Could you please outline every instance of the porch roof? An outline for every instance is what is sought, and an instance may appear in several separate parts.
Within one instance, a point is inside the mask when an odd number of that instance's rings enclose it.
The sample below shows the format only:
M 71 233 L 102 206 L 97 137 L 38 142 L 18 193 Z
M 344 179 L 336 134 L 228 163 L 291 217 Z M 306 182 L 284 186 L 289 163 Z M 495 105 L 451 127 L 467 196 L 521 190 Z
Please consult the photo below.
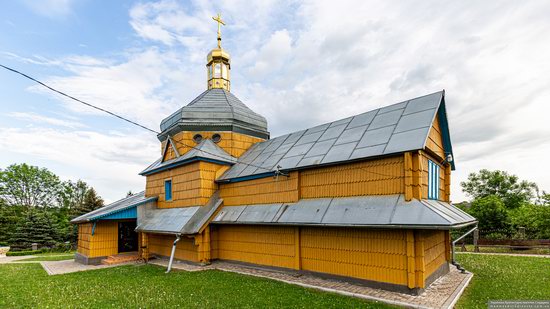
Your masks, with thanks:
M 456 207 L 444 202 L 432 200 L 414 200 L 406 202 L 403 195 L 388 195 L 384 196 L 368 196 L 337 198 L 303 199 L 295 203 L 283 203 L 258 205 L 224 206 L 211 222 L 215 224 L 252 224 L 285 225 L 328 226 L 351 227 L 405 228 L 420 229 L 447 229 L 458 228 L 476 223 L 476 219 Z
M 103 219 L 126 219 L 130 216 L 136 217 L 136 207 L 145 203 L 156 201 L 159 197 L 145 197 L 145 191 L 132 195 L 100 208 L 80 216 L 71 220 L 71 223 L 80 223 L 98 220 Z

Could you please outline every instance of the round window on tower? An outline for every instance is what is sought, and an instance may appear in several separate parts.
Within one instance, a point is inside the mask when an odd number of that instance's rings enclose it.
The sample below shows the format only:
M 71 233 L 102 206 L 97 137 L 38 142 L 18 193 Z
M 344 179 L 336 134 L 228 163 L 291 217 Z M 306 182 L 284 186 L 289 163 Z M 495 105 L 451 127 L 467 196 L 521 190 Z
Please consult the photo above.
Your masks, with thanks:
M 212 135 L 212 141 L 216 143 L 218 143 L 221 139 L 221 135 L 217 133 L 216 133 Z
M 193 136 L 193 141 L 198 144 L 203 140 L 203 136 L 201 134 L 197 134 Z

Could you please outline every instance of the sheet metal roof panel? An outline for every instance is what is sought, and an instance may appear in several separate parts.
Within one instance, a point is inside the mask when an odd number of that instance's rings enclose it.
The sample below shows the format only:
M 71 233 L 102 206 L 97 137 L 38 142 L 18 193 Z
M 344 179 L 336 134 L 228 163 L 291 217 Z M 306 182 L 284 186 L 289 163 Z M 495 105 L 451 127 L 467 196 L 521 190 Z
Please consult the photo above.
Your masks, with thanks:
M 328 163 L 344 161 L 348 160 L 355 147 L 357 144 L 357 142 L 353 142 L 351 143 L 350 143 L 338 145 L 333 146 L 325 156 L 322 161 L 322 163 Z
M 310 143 L 298 145 L 295 146 L 286 153 L 283 158 L 293 157 L 298 155 L 303 156 L 309 151 L 314 144 L 313 142 Z
M 425 139 L 429 131 L 430 127 L 422 128 L 408 131 L 392 134 L 392 135 L 384 151 L 384 154 L 387 154 L 412 150 L 422 149 L 424 147 Z
M 141 220 L 141 224 L 135 229 L 138 231 L 159 232 L 166 233 L 179 233 L 185 225 L 198 210 L 202 206 L 195 206 L 193 207 L 160 209 L 158 208 L 146 212 L 145 216 Z
M 335 143 L 336 139 L 331 139 L 329 140 L 321 141 L 314 144 L 313 146 L 308 152 L 305 156 L 306 157 L 318 156 L 322 155 L 323 156 L 328 153 L 334 143 Z
M 413 200 L 409 202 L 404 202 L 404 197 L 400 196 L 399 200 L 395 207 L 395 210 L 389 222 L 392 225 L 418 225 L 427 226 L 431 225 L 444 226 L 450 226 L 451 223 L 417 200 Z
M 302 167 L 316 165 L 320 164 L 322 160 L 324 157 L 324 155 L 317 155 L 319 156 L 305 157 L 298 163 L 297 167 Z
M 195 234 L 199 233 L 202 228 L 207 224 L 210 219 L 219 208 L 223 202 L 223 199 L 220 199 L 218 191 L 216 191 L 209 200 L 207 204 L 200 207 L 181 229 L 181 234 Z
M 369 130 L 388 126 L 397 124 L 403 112 L 403 109 L 400 109 L 392 111 L 382 114 L 377 114 L 369 126 Z
M 371 147 L 358 148 L 353 151 L 349 159 L 351 160 L 354 159 L 377 156 L 383 155 L 386 144 L 380 144 L 382 145 L 369 146 Z
M 325 224 L 338 225 L 342 224 L 347 225 L 385 225 L 389 224 L 391 216 L 398 199 L 399 195 L 390 195 L 386 196 L 368 196 L 344 198 L 334 198 L 322 221 Z
M 389 140 L 396 126 L 391 125 L 393 126 L 389 126 L 367 131 L 365 132 L 357 146 L 357 148 L 361 148 L 366 147 L 388 143 Z
M 395 129 L 394 133 L 398 133 L 415 129 L 421 128 L 431 124 L 435 116 L 437 109 L 430 109 L 427 110 L 402 116 L 397 125 Z
M 324 132 L 316 132 L 312 133 L 309 133 L 302 135 L 300 139 L 297 141 L 295 145 L 297 146 L 303 144 L 316 142 L 320 137 L 323 133 Z
M 374 110 L 369 112 L 363 113 L 355 116 L 352 120 L 347 127 L 348 129 L 353 128 L 359 126 L 369 125 L 371 123 L 378 111 Z
M 283 204 L 267 204 L 254 207 L 247 206 L 240 215 L 237 222 L 251 222 L 270 223 L 275 222 L 275 218 Z
M 346 126 L 346 124 L 342 124 L 342 125 L 331 127 L 324 131 L 323 135 L 320 137 L 318 141 L 323 141 L 331 139 L 338 138 L 340 135 L 344 130 Z
M 378 115 L 384 114 L 389 112 L 398 110 L 403 109 L 406 107 L 409 101 L 405 101 L 403 102 L 397 103 L 384 107 L 383 107 L 378 110 Z
M 298 155 L 300 156 L 296 156 L 288 158 L 284 158 L 278 162 L 278 166 L 279 164 L 281 167 L 281 169 L 290 169 L 295 168 L 302 159 L 303 157 L 303 155 Z
M 246 207 L 246 205 L 241 205 L 243 206 L 226 206 L 221 209 L 218 213 L 213 220 L 213 222 L 236 222 Z
M 277 222 L 282 223 L 321 223 L 322 220 L 329 206 L 332 199 L 330 198 L 323 199 L 303 199 L 296 203 L 292 204 L 288 204 L 286 209 L 277 221 Z
M 437 109 L 443 97 L 443 91 L 442 91 L 420 97 L 410 100 L 409 103 L 405 109 L 404 114 L 405 115 L 425 110 L 430 109 Z
M 329 127 L 335 127 L 341 125 L 346 125 L 350 123 L 353 117 L 349 117 L 347 118 L 346 118 L 332 122 Z
M 342 133 L 335 143 L 335 145 L 344 144 L 352 142 L 356 142 L 360 140 L 365 132 L 367 128 L 366 124 L 365 126 L 361 126 L 349 129 L 344 130 Z

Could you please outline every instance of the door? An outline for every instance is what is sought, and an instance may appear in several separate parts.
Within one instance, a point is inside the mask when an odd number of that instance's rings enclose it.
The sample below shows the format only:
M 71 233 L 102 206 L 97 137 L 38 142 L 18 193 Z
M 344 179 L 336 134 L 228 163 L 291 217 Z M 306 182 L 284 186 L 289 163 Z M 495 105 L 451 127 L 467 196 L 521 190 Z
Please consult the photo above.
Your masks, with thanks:
M 118 252 L 120 253 L 127 252 L 138 251 L 138 235 L 135 231 L 136 225 L 136 221 L 126 221 L 124 222 L 119 222 L 118 225 L 119 236 L 118 239 Z

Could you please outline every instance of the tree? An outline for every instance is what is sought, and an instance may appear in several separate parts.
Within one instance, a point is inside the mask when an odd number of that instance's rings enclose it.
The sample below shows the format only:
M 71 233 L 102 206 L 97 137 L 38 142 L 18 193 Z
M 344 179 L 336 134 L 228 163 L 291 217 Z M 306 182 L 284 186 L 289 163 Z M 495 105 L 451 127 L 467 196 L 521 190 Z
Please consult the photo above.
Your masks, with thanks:
M 47 210 L 35 208 L 29 208 L 24 217 L 19 221 L 9 243 L 18 248 L 30 248 L 32 243 L 38 243 L 39 245 L 51 247 L 55 244 L 56 240 L 59 236 L 57 233 L 55 224 Z
M 0 246 L 9 245 L 10 240 L 16 228 L 17 224 L 20 219 L 21 207 L 18 206 L 12 207 L 7 206 L 0 203 Z
M 9 166 L 4 170 L 0 170 L 0 197 L 10 206 L 16 205 L 34 207 L 45 207 L 58 206 L 58 198 L 63 189 L 61 182 L 57 176 L 45 168 L 40 168 L 24 164 L 14 164 Z
M 69 180 L 62 184 L 63 188 L 62 192 L 60 193 L 59 200 L 59 204 L 66 208 L 71 212 L 75 209 L 79 207 L 83 204 L 85 196 L 87 192 L 90 188 L 85 181 L 79 180 L 75 183 Z
M 84 200 L 82 204 L 80 207 L 76 208 L 74 214 L 73 212 L 74 217 L 76 217 L 94 210 L 103 207 L 104 203 L 103 199 L 97 195 L 96 191 L 92 188 L 90 188 L 86 193 Z
M 509 228 L 509 224 L 508 211 L 500 197 L 493 195 L 483 197 L 473 200 L 469 213 L 475 217 L 478 220 L 480 229 L 501 230 L 505 230 Z
M 469 174 L 467 181 L 461 182 L 462 190 L 474 199 L 478 199 L 493 195 L 500 198 L 507 209 L 513 209 L 531 201 L 534 198 L 537 187 L 535 183 L 526 181 L 520 181 L 518 177 L 499 170 L 493 171 L 483 169 L 476 173 Z

